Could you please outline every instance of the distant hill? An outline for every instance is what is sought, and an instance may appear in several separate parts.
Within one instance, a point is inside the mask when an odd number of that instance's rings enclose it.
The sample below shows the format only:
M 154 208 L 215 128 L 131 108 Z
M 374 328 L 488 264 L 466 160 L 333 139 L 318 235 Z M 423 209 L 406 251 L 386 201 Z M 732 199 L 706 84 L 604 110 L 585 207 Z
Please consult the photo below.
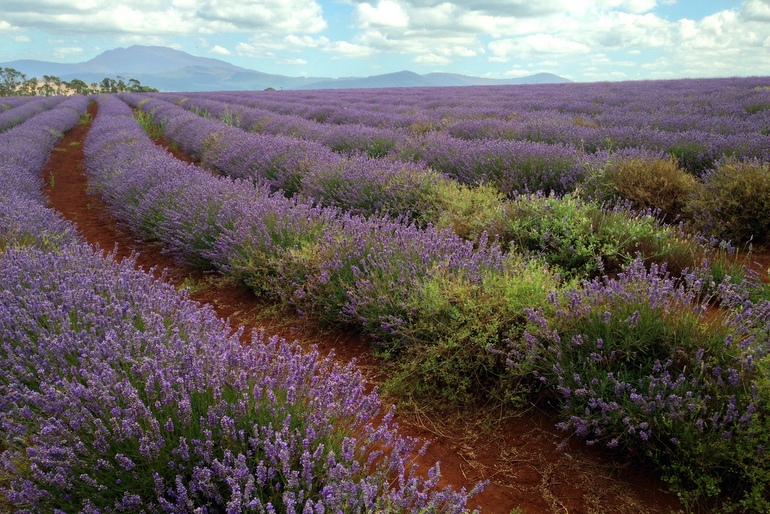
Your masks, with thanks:
M 79 63 L 57 63 L 33 60 L 20 60 L 0 63 L 0 67 L 12 68 L 30 77 L 42 79 L 44 75 L 55 76 L 67 81 L 77 78 L 88 83 L 99 82 L 106 77 L 114 78 L 121 76 L 127 80 L 131 78 L 138 80 L 144 85 L 167 91 L 260 90 L 271 87 L 277 89 L 322 89 L 443 86 L 510 84 L 559 83 L 570 81 L 552 74 L 543 73 L 515 79 L 492 79 L 445 73 L 433 73 L 421 75 L 408 71 L 359 78 L 349 77 L 336 79 L 327 77 L 294 77 L 265 73 L 237 66 L 218 59 L 199 57 L 166 47 L 134 45 L 127 48 L 108 50 L 90 60 Z
M 336 79 L 311 83 L 302 89 L 332 89 L 365 88 L 410 87 L 430 87 L 453 86 L 484 85 L 529 84 L 539 84 L 566 83 L 572 81 L 552 74 L 544 73 L 513 79 L 493 79 L 446 73 L 432 73 L 420 75 L 410 71 L 403 71 L 394 73 L 371 76 L 363 78 L 352 78 Z

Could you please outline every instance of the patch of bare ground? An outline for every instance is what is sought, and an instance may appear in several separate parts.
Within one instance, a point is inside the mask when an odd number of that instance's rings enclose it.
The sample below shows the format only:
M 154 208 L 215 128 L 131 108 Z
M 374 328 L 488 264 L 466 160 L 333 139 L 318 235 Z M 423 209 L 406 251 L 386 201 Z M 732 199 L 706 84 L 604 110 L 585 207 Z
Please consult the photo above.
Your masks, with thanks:
M 682 509 L 675 497 L 664 492 L 665 487 L 646 466 L 619 462 L 602 450 L 587 447 L 578 441 L 568 442 L 564 450 L 557 449 L 566 436 L 555 428 L 553 419 L 533 407 L 516 415 L 479 411 L 474 414 L 437 412 L 413 406 L 398 413 L 397 420 L 402 434 L 429 441 L 427 452 L 417 460 L 422 470 L 440 460 L 443 485 L 469 489 L 480 480 L 490 481 L 488 486 L 470 502 L 469 506 L 491 514 L 528 513 L 672 513 Z M 388 367 L 376 358 L 370 345 L 356 333 L 324 329 L 259 301 L 247 287 L 218 274 L 179 266 L 155 244 L 139 241 L 115 222 L 99 198 L 89 192 L 84 164 L 83 147 L 89 124 L 75 126 L 62 140 L 44 171 L 45 187 L 51 206 L 75 223 L 88 242 L 114 254 L 118 261 L 134 253 L 138 266 L 180 288 L 187 288 L 192 299 L 212 306 L 221 318 L 229 319 L 233 327 L 244 327 L 245 339 L 255 329 L 309 345 L 316 345 L 323 355 L 333 350 L 337 360 L 347 363 L 353 358 L 367 381 L 376 387 Z M 92 119 L 98 114 L 93 103 L 89 109 Z M 179 158 L 190 159 L 169 147 Z

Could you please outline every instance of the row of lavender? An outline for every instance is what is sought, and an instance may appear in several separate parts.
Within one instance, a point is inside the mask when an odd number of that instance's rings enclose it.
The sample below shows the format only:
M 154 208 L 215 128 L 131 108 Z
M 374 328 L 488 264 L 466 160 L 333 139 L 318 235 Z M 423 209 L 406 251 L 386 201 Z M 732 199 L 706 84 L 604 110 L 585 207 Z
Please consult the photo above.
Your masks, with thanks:
M 564 145 L 490 139 L 468 141 L 451 137 L 441 132 L 429 132 L 420 136 L 406 135 L 402 141 L 382 139 L 383 130 L 351 125 L 332 125 L 302 120 L 305 126 L 312 126 L 313 139 L 326 145 L 326 150 L 306 139 L 288 143 L 285 135 L 250 137 L 233 130 L 225 132 L 221 141 L 197 137 L 195 148 L 185 148 L 201 157 L 206 152 L 222 173 L 233 171 L 262 181 L 268 175 L 276 187 L 281 187 L 280 179 L 289 179 L 283 186 L 289 195 L 302 188 L 305 196 L 347 209 L 359 209 L 379 198 L 388 198 L 376 206 L 390 205 L 389 211 L 407 216 L 426 207 L 425 196 L 436 196 L 429 183 L 434 180 L 437 190 L 444 192 L 445 181 L 420 172 L 437 170 L 465 185 L 490 184 L 515 199 L 522 190 L 540 190 L 563 194 L 576 190 L 585 198 L 606 202 L 618 196 L 631 202 L 636 209 L 656 208 L 669 219 L 687 220 L 690 232 L 699 231 L 710 237 L 730 240 L 737 244 L 766 242 L 769 225 L 764 214 L 770 206 L 766 197 L 770 188 L 766 173 L 769 135 L 750 136 L 762 151 L 755 152 L 729 142 L 730 149 L 715 147 L 708 154 L 708 166 L 715 168 L 702 172 L 696 181 L 682 167 L 682 159 L 668 158 L 664 152 L 634 148 L 593 154 Z M 239 125 L 242 119 L 265 116 L 265 112 L 245 109 L 234 113 L 232 103 L 168 94 L 165 99 L 172 100 L 205 117 L 213 115 L 227 125 Z M 201 125 L 190 121 L 190 126 L 175 124 L 170 137 L 184 140 L 185 132 L 217 131 L 223 128 L 207 122 Z M 173 107 L 153 101 L 143 106 L 147 111 L 159 110 L 154 118 L 161 123 L 169 116 L 185 120 Z M 355 150 L 378 155 L 383 148 L 390 148 L 386 158 L 372 160 L 357 154 Z M 257 162 L 252 156 L 260 144 L 268 150 Z M 332 148 L 348 156 L 345 160 L 333 157 Z M 130 100 L 133 105 L 148 101 L 137 96 Z M 249 141 L 248 145 L 232 145 L 232 140 Z M 435 216 L 428 216 L 423 222 L 436 223 Z M 222 146 L 228 147 L 223 156 L 216 153 Z M 284 164 L 295 173 L 280 169 Z
M 540 264 L 483 244 L 475 248 L 449 233 L 417 228 L 374 217 L 366 219 L 274 195 L 247 182 L 212 176 L 161 154 L 130 120 L 128 109 L 123 106 L 121 124 L 105 121 L 88 147 L 90 173 L 113 207 L 142 235 L 162 240 L 173 252 L 218 266 L 247 281 L 258 294 L 276 297 L 308 315 L 329 322 L 354 325 L 408 358 L 393 370 L 397 380 L 420 377 L 416 391 L 433 398 L 455 394 L 499 394 L 509 397 L 544 394 L 560 405 L 563 429 L 592 442 L 623 448 L 653 459 L 682 500 L 690 505 L 715 498 L 748 511 L 770 507 L 770 469 L 765 455 L 770 399 L 770 301 L 761 298 L 763 288 L 755 276 L 713 283 L 712 269 L 689 268 L 674 278 L 663 268 L 635 260 L 614 277 L 563 285 Z M 722 305 L 719 315 L 705 316 L 707 300 Z M 102 114 L 114 119 L 118 106 L 102 103 Z M 186 137 L 210 137 L 211 131 L 192 131 Z
M 300 133 L 293 129 L 266 130 L 261 127 L 263 145 L 267 147 L 267 142 L 285 140 L 290 137 L 299 140 L 292 146 L 304 149 L 309 156 L 303 156 L 308 166 L 317 161 L 319 166 L 326 167 L 338 160 L 332 153 L 342 153 L 352 161 L 359 162 L 387 155 L 388 159 L 378 159 L 378 163 L 367 163 L 368 167 L 399 169 L 430 168 L 464 184 L 473 185 L 492 183 L 503 192 L 511 194 L 517 191 L 554 191 L 560 194 L 573 190 L 588 172 L 591 164 L 600 162 L 603 156 L 589 158 L 582 152 L 564 145 L 553 145 L 523 141 L 464 141 L 438 132 L 415 138 L 404 132 L 382 135 L 380 130 L 359 126 L 332 126 L 309 122 L 317 130 Z M 185 107 L 231 124 L 232 105 L 214 100 L 181 98 L 177 95 L 155 95 L 160 99 L 179 102 Z M 248 132 L 252 132 L 255 126 L 248 121 L 248 113 L 240 112 L 236 125 Z M 135 105 L 141 101 L 142 95 L 126 96 Z M 170 114 L 167 106 L 155 117 L 162 119 Z M 147 110 L 159 107 L 157 103 L 142 106 Z
M 85 111 L 87 100 L 83 97 L 65 100 L 60 96 L 58 107 L 38 115 L 29 121 L 0 134 L 0 221 L 0 250 L 16 244 L 31 244 L 38 247 L 57 246 L 74 241 L 77 237 L 72 227 L 55 216 L 51 210 L 46 208 L 40 174 L 51 152 L 63 133 L 76 124 L 81 114 Z
M 105 120 L 94 125 L 86 146 L 87 165 L 93 183 L 108 201 L 117 217 L 146 237 L 163 241 L 171 252 L 188 261 L 221 269 L 245 279 L 259 294 L 277 298 L 309 315 L 319 316 L 333 322 L 350 324 L 391 343 L 409 343 L 409 324 L 419 317 L 419 285 L 437 281 L 460 282 L 477 287 L 530 272 L 517 255 L 504 255 L 497 245 L 482 244 L 478 247 L 451 232 L 401 223 L 388 218 L 362 217 L 297 198 L 289 198 L 248 181 L 216 176 L 194 165 L 183 164 L 155 145 L 137 124 L 127 104 L 102 100 Z
M 0 112 L 3 112 L 7 110 L 12 108 L 17 107 L 28 102 L 35 100 L 35 97 L 17 96 L 10 97 L 3 97 L 0 101 Z
M 173 288 L 136 269 L 131 258 L 115 264 L 112 257 L 83 243 L 74 227 L 45 205 L 40 173 L 56 141 L 84 115 L 88 99 L 81 96 L 62 102 L 60 106 L 0 135 L 0 367 L 4 370 L 0 393 L 0 505 L 12 512 L 326 512 L 331 511 L 462 512 L 469 495 L 436 489 L 437 468 L 425 479 L 415 476 L 416 441 L 399 437 L 389 415 L 378 416 L 380 405 L 376 394 L 365 394 L 363 379 L 349 366 L 342 368 L 312 352 L 304 355 L 297 345 L 255 335 L 247 348 L 209 308 L 203 308 L 179 295 Z
M 676 263 L 674 271 L 701 264 L 700 259 L 711 252 L 707 246 L 678 228 L 665 225 L 651 213 L 634 212 L 620 207 L 608 210 L 568 194 L 560 197 L 536 195 L 502 195 L 497 188 L 481 184 L 471 187 L 420 165 L 356 155 L 342 156 L 315 142 L 296 139 L 281 135 L 253 134 L 215 120 L 202 118 L 170 102 L 137 94 L 120 95 L 126 102 L 148 115 L 163 131 L 164 136 L 215 172 L 232 177 L 242 178 L 305 201 L 338 208 L 352 215 L 383 215 L 425 227 L 446 228 L 471 241 L 486 237 L 496 240 L 505 251 L 532 252 L 546 255 L 549 264 L 572 276 L 595 276 L 604 272 L 614 272 L 638 255 L 648 261 Z M 575 177 L 557 172 L 564 190 L 575 186 Z M 589 219 L 592 225 L 587 234 L 582 234 L 577 219 Z M 510 170 L 505 179 L 522 178 L 521 169 Z M 519 158 L 522 154 L 510 151 L 511 158 Z M 646 157 L 646 164 L 657 162 L 651 157 Z M 544 145 L 529 154 L 533 158 Z M 507 146 L 527 144 L 503 142 Z M 212 110 L 216 102 L 207 102 Z
M 32 99 L 24 102 L 16 102 L 10 103 L 11 107 L 5 110 L 0 110 L 0 132 L 7 130 L 10 128 L 20 124 L 35 115 L 55 107 L 62 102 L 67 97 L 59 96 L 53 97 L 32 97 Z
M 637 82 L 477 88 L 445 88 L 397 90 L 257 93 L 247 92 L 196 93 L 183 95 L 191 100 L 214 100 L 229 103 L 227 117 L 246 129 L 291 134 L 315 139 L 320 138 L 345 149 L 341 135 L 345 133 L 369 141 L 368 151 L 386 152 L 414 136 L 431 132 L 466 140 L 485 139 L 525 141 L 568 146 L 590 153 L 632 148 L 673 154 L 692 172 L 700 173 L 724 156 L 766 159 L 770 126 L 770 104 L 766 78 Z M 318 124 L 325 126 L 327 133 L 319 129 Z
M 560 143 L 554 144 L 523 140 L 484 139 L 476 141 L 459 139 L 443 131 L 435 130 L 395 130 L 356 125 L 326 124 L 293 116 L 283 116 L 267 111 L 235 106 L 222 100 L 201 95 L 166 94 L 157 96 L 180 104 L 184 107 L 202 115 L 215 117 L 226 123 L 237 126 L 245 131 L 288 136 L 315 141 L 338 153 L 367 155 L 371 157 L 386 157 L 390 160 L 427 166 L 465 184 L 491 183 L 507 194 L 526 191 L 553 191 L 560 194 L 573 190 L 593 166 L 598 166 L 606 159 L 606 155 L 588 155 L 580 149 Z M 655 155 L 660 152 L 636 152 Z

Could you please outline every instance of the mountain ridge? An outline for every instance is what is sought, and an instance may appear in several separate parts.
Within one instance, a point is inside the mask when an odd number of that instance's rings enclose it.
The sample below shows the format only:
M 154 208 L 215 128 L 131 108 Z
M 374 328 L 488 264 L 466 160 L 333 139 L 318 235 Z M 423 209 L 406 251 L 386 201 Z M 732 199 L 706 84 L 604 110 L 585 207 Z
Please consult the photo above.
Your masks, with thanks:
M 113 78 L 118 76 L 137 79 L 144 85 L 166 91 L 260 90 L 269 88 L 280 89 L 321 89 L 407 87 L 438 87 L 447 86 L 564 83 L 570 80 L 555 75 L 544 73 L 513 79 L 493 79 L 449 73 L 418 74 L 408 70 L 365 77 L 294 77 L 267 73 L 238 66 L 216 58 L 200 57 L 167 47 L 134 45 L 105 51 L 90 60 L 78 63 L 58 63 L 36 60 L 19 60 L 0 63 L 0 67 L 12 68 L 28 76 L 42 79 L 44 75 L 55 76 L 67 81 L 77 78 L 88 83 L 99 82 L 106 76 Z

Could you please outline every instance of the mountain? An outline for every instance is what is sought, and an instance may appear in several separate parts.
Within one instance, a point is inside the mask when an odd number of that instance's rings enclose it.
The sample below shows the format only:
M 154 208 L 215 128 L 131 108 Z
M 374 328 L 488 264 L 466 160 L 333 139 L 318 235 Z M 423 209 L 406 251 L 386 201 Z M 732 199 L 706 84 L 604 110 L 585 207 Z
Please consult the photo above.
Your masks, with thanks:
M 363 78 L 352 78 L 336 79 L 318 82 L 303 87 L 303 89 L 334 89 L 367 88 L 412 87 L 434 87 L 484 85 L 539 84 L 566 83 L 570 80 L 548 73 L 541 73 L 525 77 L 510 79 L 493 79 L 446 73 L 432 73 L 420 75 L 410 71 L 402 71 L 394 73 L 371 76 Z
M 421 75 L 408 71 L 365 77 L 330 78 L 326 77 L 294 77 L 265 73 L 237 66 L 218 59 L 200 57 L 166 47 L 134 45 L 127 48 L 119 48 L 108 50 L 85 62 L 68 64 L 31 60 L 20 60 L 0 63 L 0 67 L 12 68 L 30 77 L 36 77 L 42 80 L 44 75 L 55 76 L 67 81 L 77 78 L 87 83 L 99 82 L 106 77 L 113 78 L 136 79 L 143 85 L 167 91 L 261 90 L 271 87 L 277 89 L 329 89 L 352 88 L 415 87 L 509 84 L 548 83 L 570 82 L 564 78 L 544 73 L 516 79 L 490 79 L 445 73 L 432 73 Z
M 44 75 L 53 75 L 67 81 L 77 78 L 87 83 L 100 82 L 104 77 L 114 78 L 120 77 L 137 79 L 144 85 L 167 91 L 191 91 L 234 90 L 276 88 L 295 89 L 311 83 L 331 79 L 323 77 L 315 78 L 281 76 L 268 74 L 240 67 L 218 59 L 199 57 L 166 47 L 134 45 L 130 47 L 108 50 L 85 62 L 69 64 L 30 60 L 22 60 L 0 63 L 0 67 L 12 68 L 28 76 L 42 79 Z

